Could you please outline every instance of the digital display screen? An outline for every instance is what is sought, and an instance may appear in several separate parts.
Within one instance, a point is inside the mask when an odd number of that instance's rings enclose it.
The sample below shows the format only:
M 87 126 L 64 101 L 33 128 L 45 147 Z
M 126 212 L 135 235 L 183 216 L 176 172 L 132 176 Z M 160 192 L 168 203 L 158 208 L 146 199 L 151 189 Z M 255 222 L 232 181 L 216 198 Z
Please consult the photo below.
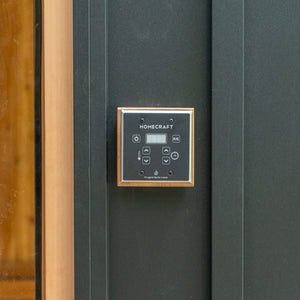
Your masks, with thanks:
M 167 134 L 146 134 L 146 144 L 167 144 Z

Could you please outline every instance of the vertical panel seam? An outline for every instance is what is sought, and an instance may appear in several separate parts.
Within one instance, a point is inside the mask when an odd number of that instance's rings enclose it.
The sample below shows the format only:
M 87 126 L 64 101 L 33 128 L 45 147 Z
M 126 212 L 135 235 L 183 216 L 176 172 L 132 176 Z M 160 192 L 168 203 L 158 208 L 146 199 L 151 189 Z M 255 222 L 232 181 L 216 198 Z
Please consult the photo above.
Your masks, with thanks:
M 244 66 L 245 60 L 245 0 L 242 0 L 242 300 L 246 299 L 245 298 L 245 293 L 244 289 L 245 285 L 245 263 L 244 259 L 245 255 L 245 240 L 244 242 L 245 234 L 245 64 Z
M 107 170 L 108 166 L 107 155 L 107 143 L 106 146 L 106 154 L 105 152 L 106 159 L 106 163 L 105 176 L 106 180 L 105 201 L 105 206 L 106 210 L 105 214 L 106 222 L 105 220 L 106 228 L 106 237 L 105 235 L 106 243 L 106 262 L 105 266 L 106 268 L 105 272 L 106 278 L 106 290 L 105 294 L 106 300 L 109 300 L 109 209 L 108 196 L 109 198 L 108 191 L 108 184 L 107 175 L 108 177 Z M 104 52 L 105 58 L 104 56 L 105 62 L 105 104 L 104 102 L 105 108 L 105 123 L 106 141 L 108 140 L 107 137 L 107 120 L 108 98 L 108 4 L 107 0 L 104 0 L 104 21 L 105 31 L 104 44 L 105 42 L 104 48 L 105 46 Z
M 245 298 L 245 0 L 242 0 L 242 56 L 242 110 L 242 300 L 246 299 Z
M 92 235 L 91 212 L 91 191 L 92 187 L 91 178 L 91 85 L 90 81 L 91 77 L 91 42 L 91 17 L 90 19 L 91 11 L 90 12 L 91 7 L 90 0 L 88 0 L 88 46 L 87 44 L 88 50 L 88 105 L 88 142 L 89 146 L 88 153 L 88 179 L 89 189 L 88 193 L 89 205 L 89 245 L 88 250 L 89 248 L 89 299 L 91 300 L 92 298 L 92 238 L 91 233 Z

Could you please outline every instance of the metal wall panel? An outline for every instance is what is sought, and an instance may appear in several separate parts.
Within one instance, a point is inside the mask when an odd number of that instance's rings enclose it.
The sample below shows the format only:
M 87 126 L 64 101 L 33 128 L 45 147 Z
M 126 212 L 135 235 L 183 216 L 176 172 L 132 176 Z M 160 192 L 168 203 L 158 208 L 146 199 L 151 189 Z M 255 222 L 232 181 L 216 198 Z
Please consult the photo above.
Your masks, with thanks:
M 244 296 L 244 238 L 243 234 L 244 228 L 244 107 L 244 1 L 213 0 L 213 9 L 212 74 L 212 154 L 212 300 L 241 300 Z
M 96 0 L 94 1 L 74 1 L 74 128 L 75 150 L 74 154 L 75 190 L 75 299 L 108 299 L 108 234 L 107 175 L 106 168 L 107 164 L 106 155 L 106 114 L 107 92 L 106 84 L 107 78 L 106 65 L 107 61 L 106 26 L 106 0 Z
M 299 18 L 300 4 L 297 0 L 281 1 L 224 1 L 214 0 L 213 5 L 213 54 L 212 58 L 213 74 L 213 93 L 212 162 L 212 204 L 213 215 L 212 222 L 212 294 L 214 300 L 225 299 L 235 300 L 254 299 L 299 299 L 300 294 L 299 283 L 299 255 L 300 241 L 299 237 L 300 155 L 300 138 L 299 66 L 300 24 Z
M 166 299 L 210 299 L 210 189 L 210 6 L 208 2 L 152 1 L 94 1 L 75 1 L 75 118 L 76 248 L 76 298 L 81 299 Z M 212 299 L 298 299 L 300 294 L 298 281 L 299 275 L 299 239 L 297 234 L 299 226 L 299 128 L 299 21 L 300 5 L 297 0 L 276 1 L 271 5 L 266 1 L 247 1 L 213 0 L 213 35 L 212 52 L 213 56 L 212 161 Z M 117 106 L 190 106 L 196 109 L 195 189 L 164 188 L 116 188 L 116 110 Z
M 300 240 L 299 236 L 300 222 L 300 86 L 300 1 L 294 0 L 269 2 L 265 0 L 250 0 L 245 2 L 245 300 L 270 299 L 275 300 L 284 299 L 295 300 L 300 298 Z
M 108 190 L 110 209 L 110 299 L 143 299 L 147 300 L 158 299 L 210 299 L 210 293 L 210 8 L 209 1 L 161 1 L 110 1 L 108 7 L 108 89 L 109 93 L 108 110 Z M 130 106 L 195 107 L 195 188 L 116 188 L 116 110 L 118 106 Z
M 196 1 L 183 2 L 178 0 L 166 1 L 93 1 L 74 1 L 75 151 L 75 269 L 76 299 L 200 299 L 210 298 L 210 86 L 210 1 Z M 116 188 L 116 110 L 117 106 L 148 106 L 195 107 L 195 188 Z

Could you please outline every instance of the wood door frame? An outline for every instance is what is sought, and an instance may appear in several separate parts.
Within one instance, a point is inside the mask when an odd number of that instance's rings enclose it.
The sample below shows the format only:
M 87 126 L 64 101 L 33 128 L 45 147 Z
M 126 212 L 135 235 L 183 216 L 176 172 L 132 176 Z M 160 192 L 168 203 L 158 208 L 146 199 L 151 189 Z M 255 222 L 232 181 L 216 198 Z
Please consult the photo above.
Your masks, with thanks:
M 74 205 L 73 134 L 73 0 L 42 0 L 42 6 L 42 141 L 43 175 L 42 183 L 43 189 L 43 212 L 42 216 L 43 222 L 42 245 L 43 250 L 42 275 L 42 299 L 46 300 L 59 299 L 74 300 Z

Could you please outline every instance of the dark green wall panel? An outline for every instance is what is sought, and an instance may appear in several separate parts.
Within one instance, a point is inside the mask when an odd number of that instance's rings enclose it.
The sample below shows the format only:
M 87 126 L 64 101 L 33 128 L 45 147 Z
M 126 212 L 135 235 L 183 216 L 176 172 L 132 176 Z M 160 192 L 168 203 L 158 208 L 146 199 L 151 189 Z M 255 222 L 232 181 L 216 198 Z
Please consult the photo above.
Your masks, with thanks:
M 210 299 L 210 169 L 211 75 L 210 32 L 211 10 L 209 1 L 121 1 L 74 1 L 74 62 L 75 126 L 75 269 L 76 299 L 181 299 Z M 195 108 L 195 151 L 195 188 L 116 188 L 116 110 L 117 106 L 175 106 Z
M 245 2 L 245 136 L 245 300 L 262 299 L 286 299 L 293 300 L 300 299 L 300 239 L 299 234 L 300 224 L 300 83 L 300 2 L 296 0 L 280 1 L 250 0 Z
M 209 1 L 116 1 L 109 1 L 108 10 L 108 95 L 108 190 L 110 209 L 109 219 L 110 229 L 110 299 L 142 299 L 146 300 L 159 299 L 192 299 L 205 300 L 210 298 L 210 111 L 210 5 Z M 195 107 L 195 188 L 116 188 L 116 110 L 118 106 Z

